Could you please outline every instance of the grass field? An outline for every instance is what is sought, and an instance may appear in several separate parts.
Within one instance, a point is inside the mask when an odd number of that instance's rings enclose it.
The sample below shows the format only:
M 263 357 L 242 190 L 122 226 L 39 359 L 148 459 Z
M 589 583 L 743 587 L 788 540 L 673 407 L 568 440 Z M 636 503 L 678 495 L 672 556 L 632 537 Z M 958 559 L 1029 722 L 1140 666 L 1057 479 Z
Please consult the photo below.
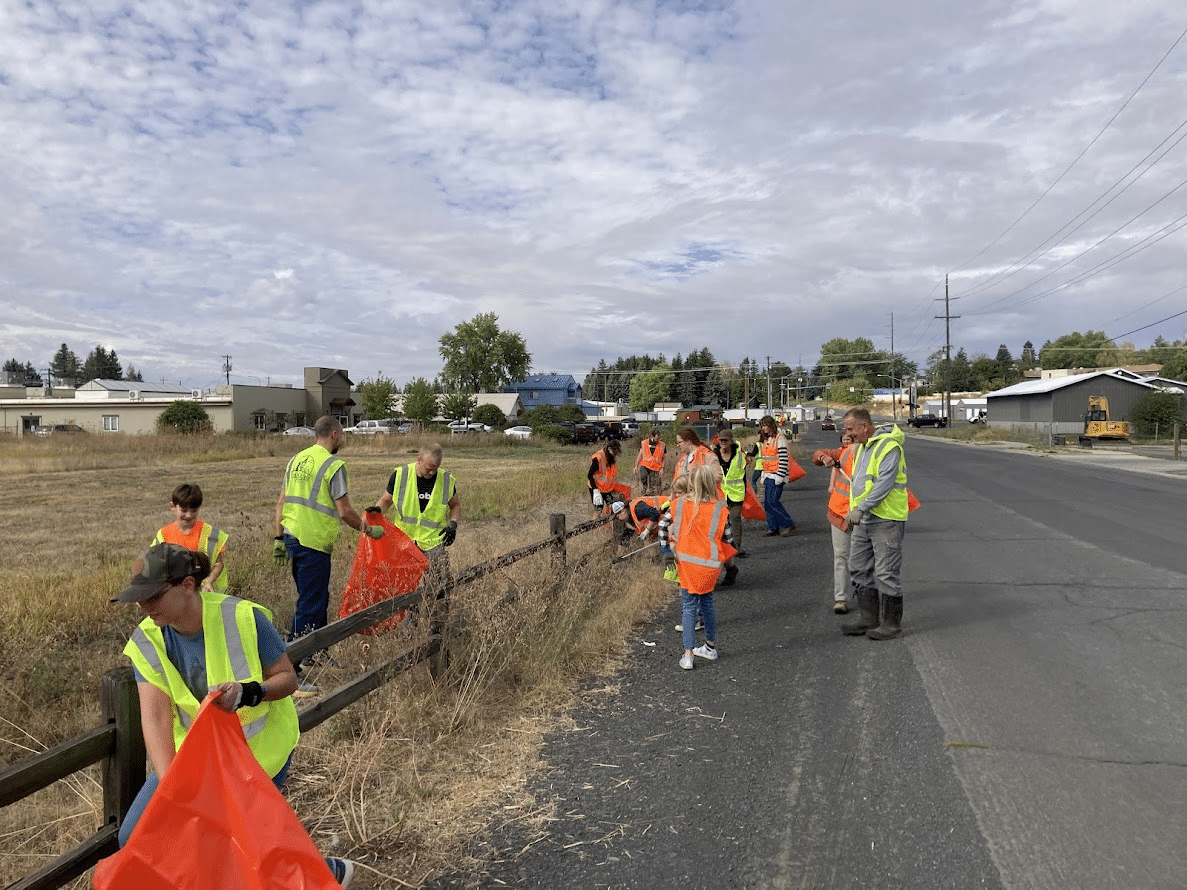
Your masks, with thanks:
M 523 794 L 543 733 L 563 723 L 575 680 L 597 669 L 610 669 L 632 627 L 675 593 L 644 559 L 613 565 L 608 533 L 600 529 L 569 542 L 571 565 L 590 554 L 585 569 L 558 581 L 544 557 L 526 560 L 457 592 L 452 610 L 462 646 L 447 675 L 435 683 L 419 666 L 303 737 L 290 776 L 287 795 L 321 850 L 360 860 L 359 887 L 413 887 L 455 866 L 484 835 L 492 817 L 546 820 L 550 815 Z M 228 567 L 232 592 L 268 606 L 283 629 L 292 613 L 294 590 L 288 571 L 271 563 L 274 506 L 285 462 L 307 442 L 272 436 L 151 437 L 93 436 L 82 442 L 0 440 L 0 686 L 0 766 L 19 761 L 98 724 L 98 680 L 107 669 L 125 663 L 121 650 L 139 617 L 135 607 L 107 602 L 126 582 L 133 559 L 168 520 L 169 492 L 180 482 L 199 482 L 206 497 L 200 516 L 229 532 Z M 584 491 L 589 449 L 506 441 L 502 436 L 474 436 L 445 441 L 444 466 L 457 476 L 464 514 L 450 558 L 455 571 L 548 537 L 548 514 L 566 513 L 570 527 L 592 518 Z M 0 884 L 7 885 L 95 832 L 102 820 L 97 767 L 0 811 Z M 415 460 L 416 439 L 371 437 L 344 448 L 356 510 L 375 503 L 394 465 Z M 342 668 L 324 668 L 314 681 L 329 689 L 387 660 L 387 653 L 408 642 L 408 630 L 344 641 L 332 653 Z M 346 528 L 333 555 L 332 618 L 356 548 Z

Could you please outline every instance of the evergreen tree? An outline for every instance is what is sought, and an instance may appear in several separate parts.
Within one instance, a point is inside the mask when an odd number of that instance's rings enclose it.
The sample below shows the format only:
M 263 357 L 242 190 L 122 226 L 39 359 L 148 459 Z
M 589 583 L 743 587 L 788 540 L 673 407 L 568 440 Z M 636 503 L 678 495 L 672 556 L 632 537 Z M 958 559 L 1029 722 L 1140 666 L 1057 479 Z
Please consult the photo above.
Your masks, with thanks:
M 118 380 L 122 379 L 122 369 L 114 350 L 109 351 L 98 344 L 93 351 L 88 355 L 82 367 L 81 376 L 83 381 L 102 379 Z
M 50 374 L 64 385 L 72 386 L 77 385 L 81 370 L 81 365 L 75 353 L 68 347 L 66 343 L 62 343 L 50 364 Z

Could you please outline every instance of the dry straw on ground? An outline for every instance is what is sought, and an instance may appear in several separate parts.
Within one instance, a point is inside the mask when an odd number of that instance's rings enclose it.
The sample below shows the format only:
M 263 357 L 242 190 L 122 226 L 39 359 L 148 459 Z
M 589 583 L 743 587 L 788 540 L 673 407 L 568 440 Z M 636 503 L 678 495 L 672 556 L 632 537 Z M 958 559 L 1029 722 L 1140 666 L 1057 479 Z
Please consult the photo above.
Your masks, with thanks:
M 321 849 L 357 859 L 362 864 L 356 887 L 415 887 L 441 874 L 481 866 L 465 859 L 495 821 L 550 819 L 548 802 L 535 803 L 523 791 L 545 733 L 563 724 L 576 681 L 593 670 L 608 670 L 634 625 L 673 594 L 646 560 L 612 564 L 607 532 L 600 529 L 569 542 L 571 573 L 559 579 L 543 554 L 459 590 L 450 618 L 455 637 L 450 670 L 436 682 L 419 666 L 302 737 L 289 778 L 288 797 Z M 294 592 L 288 573 L 270 564 L 273 509 L 285 461 L 303 444 L 274 437 L 95 437 L 83 443 L 0 441 L 0 465 L 6 478 L 0 497 L 0 764 L 13 763 L 96 725 L 99 677 L 125 660 L 119 653 L 137 619 L 134 608 L 107 603 L 126 579 L 133 559 L 168 519 L 168 493 L 181 481 L 200 482 L 207 498 L 201 515 L 230 532 L 229 569 L 233 591 L 265 604 L 283 628 L 291 614 Z M 455 571 L 547 537 L 548 514 L 567 513 L 571 527 L 591 517 L 584 493 L 587 450 L 468 436 L 469 441 L 446 441 L 445 466 L 458 476 L 465 517 L 451 556 Z M 0 812 L 0 884 L 8 884 L 90 835 L 102 821 L 98 770 L 94 767 Z M 403 438 L 353 442 L 345 452 L 356 509 L 375 502 L 394 464 L 413 461 L 418 441 Z M 347 640 L 332 650 L 339 667 L 322 668 L 315 682 L 329 688 L 383 662 L 417 632 L 411 622 L 393 633 Z M 335 551 L 332 611 L 349 572 L 355 545 L 345 533 Z

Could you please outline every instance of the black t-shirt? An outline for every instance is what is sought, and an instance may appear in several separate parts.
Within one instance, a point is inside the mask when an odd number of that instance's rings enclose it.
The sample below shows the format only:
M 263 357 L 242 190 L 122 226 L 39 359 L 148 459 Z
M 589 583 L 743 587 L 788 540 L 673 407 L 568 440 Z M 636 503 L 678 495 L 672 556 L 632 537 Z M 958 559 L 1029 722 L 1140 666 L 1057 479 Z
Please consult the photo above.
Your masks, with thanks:
M 432 495 L 437 479 L 436 473 L 427 478 L 421 477 L 412 470 L 412 475 L 416 480 L 419 506 L 422 513 L 431 501 Z M 388 493 L 394 496 L 397 472 L 393 472 L 389 479 L 387 489 Z M 458 493 L 456 483 L 454 483 L 454 494 Z

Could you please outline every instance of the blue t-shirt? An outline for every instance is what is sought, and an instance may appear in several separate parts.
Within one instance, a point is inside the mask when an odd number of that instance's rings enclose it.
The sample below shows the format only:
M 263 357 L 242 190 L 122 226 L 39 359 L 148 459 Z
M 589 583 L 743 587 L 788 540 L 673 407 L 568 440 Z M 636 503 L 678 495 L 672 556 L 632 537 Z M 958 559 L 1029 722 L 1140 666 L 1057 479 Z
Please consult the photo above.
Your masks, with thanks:
M 192 636 L 183 635 L 168 625 L 162 628 L 167 657 L 177 669 L 186 685 L 200 703 L 209 692 L 206 668 L 204 630 Z M 286 645 L 275 628 L 261 610 L 254 609 L 258 649 L 261 665 L 265 669 L 277 661 L 286 650 Z M 134 667 L 137 682 L 146 682 L 146 678 Z

